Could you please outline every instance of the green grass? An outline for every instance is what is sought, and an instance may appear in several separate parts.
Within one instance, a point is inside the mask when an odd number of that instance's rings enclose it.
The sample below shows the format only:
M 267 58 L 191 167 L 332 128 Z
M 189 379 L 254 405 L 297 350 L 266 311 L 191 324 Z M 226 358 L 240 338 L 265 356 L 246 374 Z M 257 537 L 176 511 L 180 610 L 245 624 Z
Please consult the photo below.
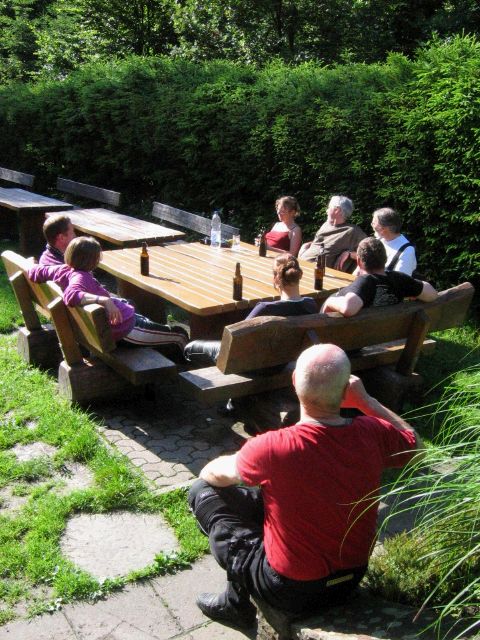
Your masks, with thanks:
M 11 287 L 4 269 L 3 262 L 0 260 L 0 333 L 4 333 L 12 331 L 20 326 L 23 326 L 23 319 L 16 300 L 15 296 Z M 9 241 L 0 241 L 0 253 L 8 249 L 13 250 L 18 250 L 17 245 Z
M 419 511 L 416 525 L 411 532 L 393 538 L 385 544 L 384 553 L 372 559 L 369 571 L 369 582 L 373 589 L 385 597 L 421 607 L 428 605 L 436 607 L 438 612 L 437 625 L 441 624 L 448 615 L 456 622 L 455 630 L 458 635 L 467 628 L 480 630 L 480 364 L 454 375 L 446 386 L 442 398 L 435 406 L 435 417 L 440 426 L 433 443 L 427 450 L 426 458 L 410 470 L 406 470 L 391 487 L 390 493 L 397 501 L 396 510 L 407 510 L 414 508 Z
M 26 503 L 17 511 L 0 514 L 0 622 L 11 620 L 14 605 L 28 598 L 33 602 L 29 614 L 54 610 L 66 602 L 79 599 L 96 599 L 132 580 L 159 575 L 183 568 L 206 551 L 208 542 L 199 532 L 188 509 L 184 490 L 158 496 L 153 494 L 140 472 L 123 456 L 107 448 L 97 432 L 97 423 L 87 413 L 71 407 L 56 395 L 54 381 L 48 375 L 28 366 L 15 354 L 15 336 L 0 336 L 0 488 L 8 488 L 14 495 L 26 497 Z M 96 579 L 75 567 L 62 555 L 59 543 L 68 519 L 74 514 L 111 512 L 117 510 L 128 510 L 134 512 L 161 513 L 176 531 L 181 551 L 168 557 L 160 555 L 146 568 L 121 579 L 99 583 Z M 52 491 L 58 484 L 53 474 L 69 461 L 81 462 L 89 467 L 94 477 L 93 485 L 87 489 L 74 491 L 65 497 Z M 26 444 L 39 441 L 55 446 L 57 450 L 52 459 L 43 458 L 20 463 L 10 450 L 17 444 Z M 46 594 L 37 593 L 43 585 Z

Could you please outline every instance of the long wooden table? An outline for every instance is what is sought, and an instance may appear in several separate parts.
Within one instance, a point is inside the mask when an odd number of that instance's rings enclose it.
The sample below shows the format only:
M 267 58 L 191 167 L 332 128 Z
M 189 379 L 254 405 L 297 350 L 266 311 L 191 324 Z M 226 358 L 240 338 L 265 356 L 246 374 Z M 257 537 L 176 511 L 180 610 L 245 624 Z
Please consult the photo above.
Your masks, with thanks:
M 184 238 L 185 233 L 171 229 L 167 227 L 130 216 L 118 213 L 102 208 L 76 208 L 66 213 L 70 218 L 76 231 L 93 236 L 99 239 L 123 248 L 127 247 L 138 246 L 144 241 L 150 244 L 157 244 Z
M 37 255 L 42 249 L 45 243 L 42 231 L 43 224 L 45 219 L 45 213 L 48 211 L 56 212 L 70 209 L 74 206 L 66 202 L 47 197 L 18 188 L 0 188 L 0 209 L 12 211 L 16 213 L 18 217 L 19 241 L 19 252 L 25 256 Z
M 258 248 L 242 242 L 240 252 L 229 249 L 215 249 L 200 243 L 178 243 L 165 246 L 149 247 L 150 261 L 150 276 L 140 275 L 140 249 L 128 249 L 105 251 L 99 266 L 117 278 L 119 294 L 133 300 L 138 310 L 153 319 L 165 321 L 164 300 L 170 301 L 188 312 L 192 339 L 209 337 L 220 338 L 224 326 L 242 320 L 258 302 L 278 299 L 279 295 L 273 287 L 272 268 L 275 253 L 269 251 L 266 258 L 258 257 Z M 354 276 L 327 268 L 322 292 L 313 290 L 314 274 L 314 264 L 300 260 L 304 273 L 300 289 L 302 295 L 309 295 L 321 302 L 331 294 L 352 281 Z M 243 298 L 240 302 L 232 299 L 232 281 L 236 262 L 240 262 L 243 279 Z

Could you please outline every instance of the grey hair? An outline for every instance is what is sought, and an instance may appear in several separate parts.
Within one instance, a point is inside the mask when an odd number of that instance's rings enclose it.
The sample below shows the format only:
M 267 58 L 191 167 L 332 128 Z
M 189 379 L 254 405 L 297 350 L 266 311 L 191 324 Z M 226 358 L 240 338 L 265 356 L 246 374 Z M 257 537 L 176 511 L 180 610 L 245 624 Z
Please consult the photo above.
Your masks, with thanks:
M 391 208 L 386 207 L 375 210 L 373 214 L 377 219 L 379 224 L 383 227 L 387 227 L 391 229 L 393 233 L 400 233 L 402 226 L 402 221 L 401 217 L 395 210 Z
M 295 372 L 295 389 L 301 403 L 311 404 L 332 410 L 338 410 L 340 406 L 351 371 L 350 361 L 344 351 L 336 345 L 330 344 L 322 344 L 313 346 L 303 351 L 297 360 Z
M 349 198 L 345 196 L 339 195 L 335 195 L 330 199 L 329 207 L 333 206 L 334 207 L 340 207 L 342 211 L 344 219 L 348 219 L 351 215 L 353 213 L 354 207 L 353 201 Z

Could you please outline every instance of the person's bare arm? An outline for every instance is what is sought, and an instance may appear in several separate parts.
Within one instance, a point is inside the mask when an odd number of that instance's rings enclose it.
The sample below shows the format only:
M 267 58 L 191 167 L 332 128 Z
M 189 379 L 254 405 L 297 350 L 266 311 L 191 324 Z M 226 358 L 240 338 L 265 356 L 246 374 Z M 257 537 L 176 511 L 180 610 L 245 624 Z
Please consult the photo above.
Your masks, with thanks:
M 368 394 L 361 380 L 356 375 L 351 375 L 344 396 L 342 403 L 342 408 L 354 408 L 369 416 L 385 419 L 400 431 L 405 430 L 411 431 L 415 434 L 417 451 L 424 451 L 424 446 L 422 440 L 414 428 L 394 412 L 383 405 L 376 399 Z
M 340 313 L 347 318 L 356 315 L 364 306 L 363 300 L 359 296 L 352 292 L 348 292 L 345 296 L 332 296 L 327 299 L 321 309 L 322 313 L 334 312 L 335 311 Z
M 302 232 L 299 226 L 295 226 L 291 233 L 289 251 L 292 255 L 297 256 L 301 246 L 302 240 Z
M 433 301 L 438 297 L 438 293 L 434 287 L 429 283 L 423 280 L 423 288 L 421 294 L 417 298 L 417 299 L 425 302 L 429 302 Z
M 209 462 L 200 472 L 199 477 L 213 486 L 220 487 L 224 487 L 236 484 L 242 481 L 237 469 L 236 458 L 236 454 L 228 456 L 221 456 Z
M 110 323 L 114 325 L 119 324 L 122 320 L 122 315 L 120 310 L 114 303 L 112 299 L 107 296 L 101 296 L 89 293 L 84 293 L 81 300 L 81 306 L 84 306 L 88 304 L 97 304 L 104 306 Z

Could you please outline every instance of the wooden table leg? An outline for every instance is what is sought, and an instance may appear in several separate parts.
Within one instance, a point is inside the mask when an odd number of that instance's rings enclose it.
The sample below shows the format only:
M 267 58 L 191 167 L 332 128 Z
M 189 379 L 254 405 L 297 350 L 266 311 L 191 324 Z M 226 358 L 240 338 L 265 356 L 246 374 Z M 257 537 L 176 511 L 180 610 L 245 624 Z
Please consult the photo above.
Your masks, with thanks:
M 209 316 L 202 316 L 191 314 L 189 318 L 190 334 L 191 340 L 200 339 L 221 339 L 225 325 L 232 324 L 244 319 L 248 314 L 251 309 L 242 309 L 221 314 L 217 314 Z
M 117 279 L 117 291 L 119 296 L 129 299 L 133 302 L 138 313 L 142 314 L 154 321 L 161 323 L 166 323 L 166 318 L 165 307 L 163 299 L 159 296 L 146 291 L 133 284 L 121 279 Z
M 23 210 L 18 213 L 19 241 L 19 250 L 22 255 L 26 257 L 34 256 L 38 257 L 45 245 L 45 240 L 43 234 L 43 226 L 45 219 L 45 212 L 41 211 Z
M 17 223 L 16 214 L 11 210 L 0 207 L 0 239 L 13 239 L 17 237 Z

